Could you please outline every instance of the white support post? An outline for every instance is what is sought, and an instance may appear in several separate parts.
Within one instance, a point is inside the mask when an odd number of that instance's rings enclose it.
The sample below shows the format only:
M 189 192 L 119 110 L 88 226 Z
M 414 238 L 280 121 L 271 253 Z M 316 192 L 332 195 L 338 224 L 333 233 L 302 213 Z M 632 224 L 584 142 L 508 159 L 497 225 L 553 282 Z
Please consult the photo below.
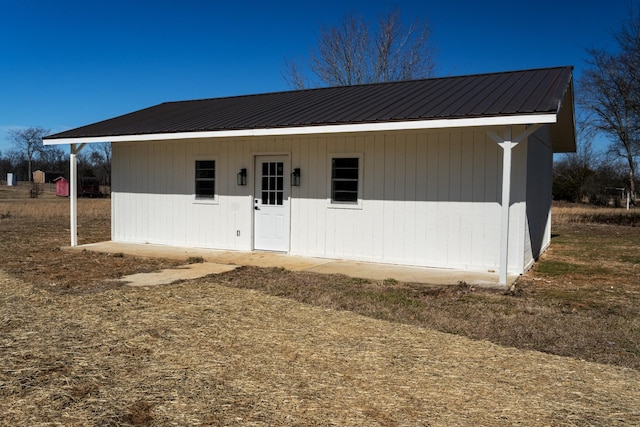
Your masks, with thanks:
M 499 269 L 499 285 L 507 287 L 508 254 L 509 250 L 509 232 L 510 210 L 511 175 L 512 165 L 512 150 L 516 145 L 539 129 L 543 125 L 537 124 L 528 127 L 516 137 L 512 137 L 512 132 L 511 127 L 507 126 L 504 132 L 504 137 L 500 137 L 495 131 L 486 131 L 486 134 L 496 142 L 503 150 L 502 190 L 501 213 L 501 227 L 500 246 Z
M 76 148 L 76 144 L 71 144 L 70 151 L 70 222 L 71 244 L 72 247 L 77 246 L 77 167 Z
M 70 196 L 70 224 L 71 246 L 77 246 L 77 180 L 77 154 L 84 148 L 85 144 L 81 144 L 78 146 L 75 144 L 70 144 Z
M 508 258 L 509 244 L 510 197 L 512 160 L 512 150 L 515 145 L 511 140 L 511 129 L 507 128 L 505 131 L 504 141 L 499 144 L 503 150 L 502 186 L 501 217 L 500 255 L 499 280 L 499 284 L 506 287 L 507 283 Z

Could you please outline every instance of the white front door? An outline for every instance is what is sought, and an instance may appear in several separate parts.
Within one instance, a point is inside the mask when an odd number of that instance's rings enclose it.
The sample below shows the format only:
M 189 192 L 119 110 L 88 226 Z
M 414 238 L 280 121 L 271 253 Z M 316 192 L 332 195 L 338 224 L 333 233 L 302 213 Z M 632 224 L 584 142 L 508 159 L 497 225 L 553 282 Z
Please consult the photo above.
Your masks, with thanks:
M 256 156 L 255 178 L 254 215 L 254 249 L 263 250 L 289 252 L 289 232 L 290 226 L 289 221 L 290 211 L 289 204 L 290 186 L 288 170 L 288 156 L 273 156 Z

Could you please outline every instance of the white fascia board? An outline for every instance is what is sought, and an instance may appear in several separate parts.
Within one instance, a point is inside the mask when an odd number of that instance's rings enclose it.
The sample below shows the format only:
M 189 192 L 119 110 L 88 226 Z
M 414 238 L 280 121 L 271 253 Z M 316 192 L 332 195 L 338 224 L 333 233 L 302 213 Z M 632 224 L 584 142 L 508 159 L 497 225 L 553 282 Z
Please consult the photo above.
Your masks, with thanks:
M 158 140 L 194 139 L 207 138 L 221 138 L 267 136 L 298 135 L 361 132 L 371 132 L 409 130 L 453 128 L 495 126 L 557 123 L 557 114 L 538 114 L 534 115 L 502 116 L 479 118 L 450 119 L 356 124 L 313 126 L 282 128 L 269 128 L 216 131 L 168 133 L 71 138 L 53 139 L 43 139 L 44 145 L 78 144 L 83 143 L 151 141 Z

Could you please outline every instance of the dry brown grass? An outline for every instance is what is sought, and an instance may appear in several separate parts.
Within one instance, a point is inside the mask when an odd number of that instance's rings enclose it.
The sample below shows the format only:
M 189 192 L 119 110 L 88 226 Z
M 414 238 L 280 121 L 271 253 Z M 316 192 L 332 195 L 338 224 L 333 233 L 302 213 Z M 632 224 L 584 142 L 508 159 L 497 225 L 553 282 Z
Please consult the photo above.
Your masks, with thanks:
M 513 294 L 482 290 L 466 286 L 446 287 L 372 281 L 271 269 L 247 268 L 217 276 L 147 289 L 116 286 L 105 279 L 176 264 L 168 261 L 57 250 L 68 242 L 68 206 L 66 201 L 39 199 L 28 206 L 0 199 L 0 212 L 10 213 L 0 220 L 0 245 L 4 250 L 0 280 L 0 425 L 381 425 L 640 425 L 639 301 L 640 227 L 559 225 L 551 249 L 533 272 L 522 278 Z M 80 200 L 80 243 L 109 239 L 108 200 Z M 523 350 L 537 349 L 571 358 Z M 620 366 L 582 362 L 586 359 Z
M 8 219 L 12 217 L 41 221 L 59 220 L 66 221 L 68 229 L 69 215 L 69 198 L 55 196 L 55 186 L 51 184 L 44 184 L 44 192 L 37 198 L 30 198 L 29 193 L 29 184 L 22 182 L 18 187 L 12 187 L 0 186 L 0 219 Z M 87 223 L 98 221 L 102 223 L 110 220 L 110 199 L 101 199 L 97 200 L 78 198 L 79 219 Z
M 69 201 L 65 198 L 53 198 L 36 199 L 0 198 L 0 241 L 3 251 L 2 269 L 30 283 L 45 287 L 56 292 L 92 292 L 96 287 L 86 285 L 98 284 L 97 288 L 121 286 L 105 280 L 139 272 L 152 271 L 176 265 L 176 261 L 115 256 L 84 251 L 80 252 L 61 251 L 60 247 L 68 245 L 70 240 L 69 215 Z M 110 199 L 78 199 L 78 242 L 82 244 L 110 239 Z
M 553 209 L 553 213 L 554 223 L 558 225 L 567 224 L 607 224 L 611 225 L 640 226 L 640 209 L 634 208 L 629 210 L 618 208 L 599 207 L 581 204 L 557 203 Z
M 216 285 L 217 279 L 151 288 L 122 288 L 87 294 L 55 294 L 0 274 L 2 311 L 0 327 L 0 424 L 103 426 L 138 425 L 195 425 L 218 426 L 319 425 L 418 426 L 437 425 L 627 425 L 640 423 L 640 372 L 503 347 L 414 326 L 375 320 L 346 311 L 328 310 L 261 293 Z

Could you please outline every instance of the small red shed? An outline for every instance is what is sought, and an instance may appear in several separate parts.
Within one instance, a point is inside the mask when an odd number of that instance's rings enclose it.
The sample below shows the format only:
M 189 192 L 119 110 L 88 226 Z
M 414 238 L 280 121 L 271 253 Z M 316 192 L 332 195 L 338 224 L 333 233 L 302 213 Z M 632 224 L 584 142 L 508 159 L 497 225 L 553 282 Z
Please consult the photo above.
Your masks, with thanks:
M 52 181 L 56 183 L 56 196 L 67 197 L 69 196 L 69 182 L 66 178 L 62 177 L 58 177 Z

